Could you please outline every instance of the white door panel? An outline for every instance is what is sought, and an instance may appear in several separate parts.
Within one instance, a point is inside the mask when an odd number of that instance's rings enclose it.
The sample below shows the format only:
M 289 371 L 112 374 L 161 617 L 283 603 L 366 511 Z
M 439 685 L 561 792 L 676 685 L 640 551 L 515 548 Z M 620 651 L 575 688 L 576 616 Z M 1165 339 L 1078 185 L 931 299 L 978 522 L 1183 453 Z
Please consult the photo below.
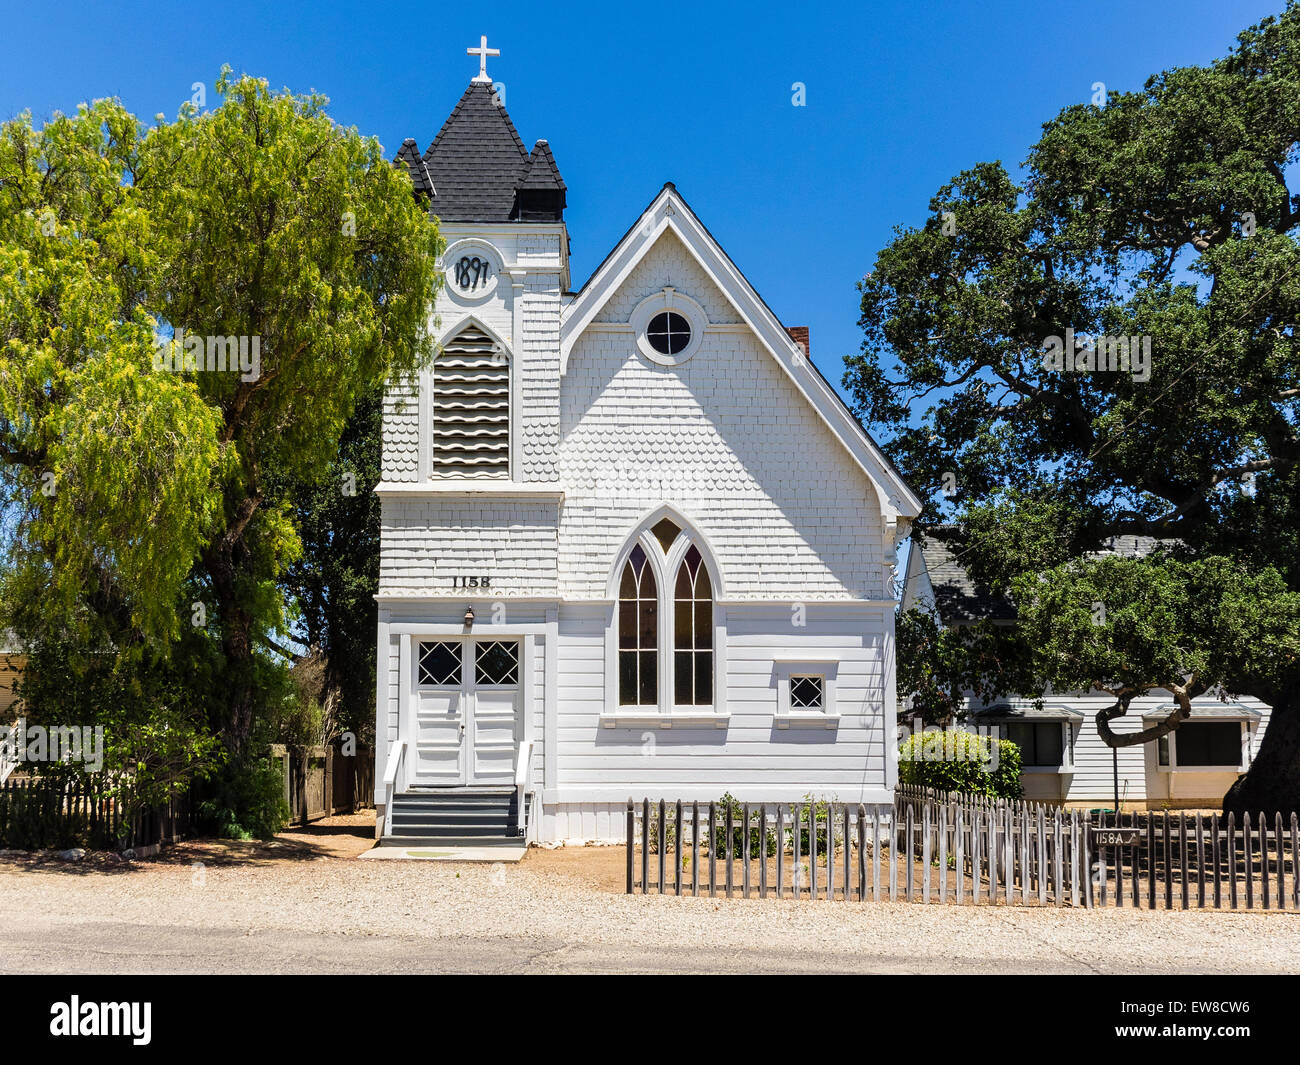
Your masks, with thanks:
M 473 755 L 472 777 L 475 784 L 513 784 L 517 749 L 516 724 L 518 720 L 519 691 L 517 687 L 479 687 L 475 694 Z
M 405 730 L 412 743 L 408 752 L 407 783 L 416 787 L 496 786 L 513 784 L 521 718 L 521 641 L 459 639 L 413 639 L 409 717 Z
M 455 785 L 463 783 L 465 767 L 463 759 L 466 697 L 460 690 L 418 690 L 413 696 L 414 714 L 413 783 L 428 785 Z

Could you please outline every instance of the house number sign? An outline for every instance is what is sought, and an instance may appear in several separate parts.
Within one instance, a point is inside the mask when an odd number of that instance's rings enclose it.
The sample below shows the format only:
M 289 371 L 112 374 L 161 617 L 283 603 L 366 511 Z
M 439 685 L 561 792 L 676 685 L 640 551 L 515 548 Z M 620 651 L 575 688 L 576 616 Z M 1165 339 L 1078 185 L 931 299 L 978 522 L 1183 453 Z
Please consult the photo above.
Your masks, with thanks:
M 1092 841 L 1094 846 L 1101 847 L 1117 846 L 1116 847 L 1132 846 L 1140 844 L 1142 840 L 1142 833 L 1140 829 L 1127 828 L 1129 829 L 1101 828 L 1093 827 L 1092 832 Z
M 491 587 L 490 583 L 491 577 L 488 575 L 452 575 L 452 588 L 480 588 L 487 589 Z

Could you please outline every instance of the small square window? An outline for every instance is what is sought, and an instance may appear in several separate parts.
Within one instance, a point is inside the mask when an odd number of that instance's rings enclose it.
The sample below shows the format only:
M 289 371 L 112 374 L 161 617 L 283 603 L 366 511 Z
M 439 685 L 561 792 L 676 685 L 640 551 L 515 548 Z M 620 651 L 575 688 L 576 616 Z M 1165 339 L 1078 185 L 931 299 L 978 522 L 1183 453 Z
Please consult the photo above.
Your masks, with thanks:
M 825 709 L 824 691 L 825 687 L 824 677 L 820 675 L 795 675 L 790 677 L 790 706 L 792 710 L 810 710 L 821 711 Z

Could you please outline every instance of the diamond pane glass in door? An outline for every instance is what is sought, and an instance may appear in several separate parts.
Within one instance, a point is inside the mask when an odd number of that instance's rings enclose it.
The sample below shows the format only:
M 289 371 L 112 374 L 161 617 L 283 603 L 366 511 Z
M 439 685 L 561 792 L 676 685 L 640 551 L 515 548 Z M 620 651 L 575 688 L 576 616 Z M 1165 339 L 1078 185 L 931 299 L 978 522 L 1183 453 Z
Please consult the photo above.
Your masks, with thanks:
M 423 685 L 446 686 L 461 686 L 461 644 L 457 641 L 443 641 L 441 642 L 423 642 L 419 643 L 418 662 L 418 684 Z
M 519 645 L 517 641 L 484 641 L 476 643 L 475 670 L 475 680 L 477 685 L 513 685 L 519 683 Z

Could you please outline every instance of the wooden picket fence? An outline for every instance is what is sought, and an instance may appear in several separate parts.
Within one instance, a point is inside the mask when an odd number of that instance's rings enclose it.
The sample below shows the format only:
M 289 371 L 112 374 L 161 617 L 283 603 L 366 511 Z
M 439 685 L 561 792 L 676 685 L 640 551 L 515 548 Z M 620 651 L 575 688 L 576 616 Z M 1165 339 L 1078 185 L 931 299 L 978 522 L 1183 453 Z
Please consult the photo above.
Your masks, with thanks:
M 115 785 L 103 777 L 15 775 L 0 784 L 0 847 L 28 850 L 83 848 L 105 850 L 119 850 L 173 842 L 190 836 L 193 802 L 189 793 L 174 796 L 167 802 L 152 805 L 139 802 L 129 782 Z
M 626 892 L 772 898 L 915 901 L 925 904 L 1176 908 L 1207 907 L 1300 909 L 1300 832 L 1296 817 L 1244 818 L 1150 812 L 1128 814 L 1070 811 L 1048 805 L 942 793 L 900 785 L 891 809 L 832 803 L 675 803 L 628 800 Z

